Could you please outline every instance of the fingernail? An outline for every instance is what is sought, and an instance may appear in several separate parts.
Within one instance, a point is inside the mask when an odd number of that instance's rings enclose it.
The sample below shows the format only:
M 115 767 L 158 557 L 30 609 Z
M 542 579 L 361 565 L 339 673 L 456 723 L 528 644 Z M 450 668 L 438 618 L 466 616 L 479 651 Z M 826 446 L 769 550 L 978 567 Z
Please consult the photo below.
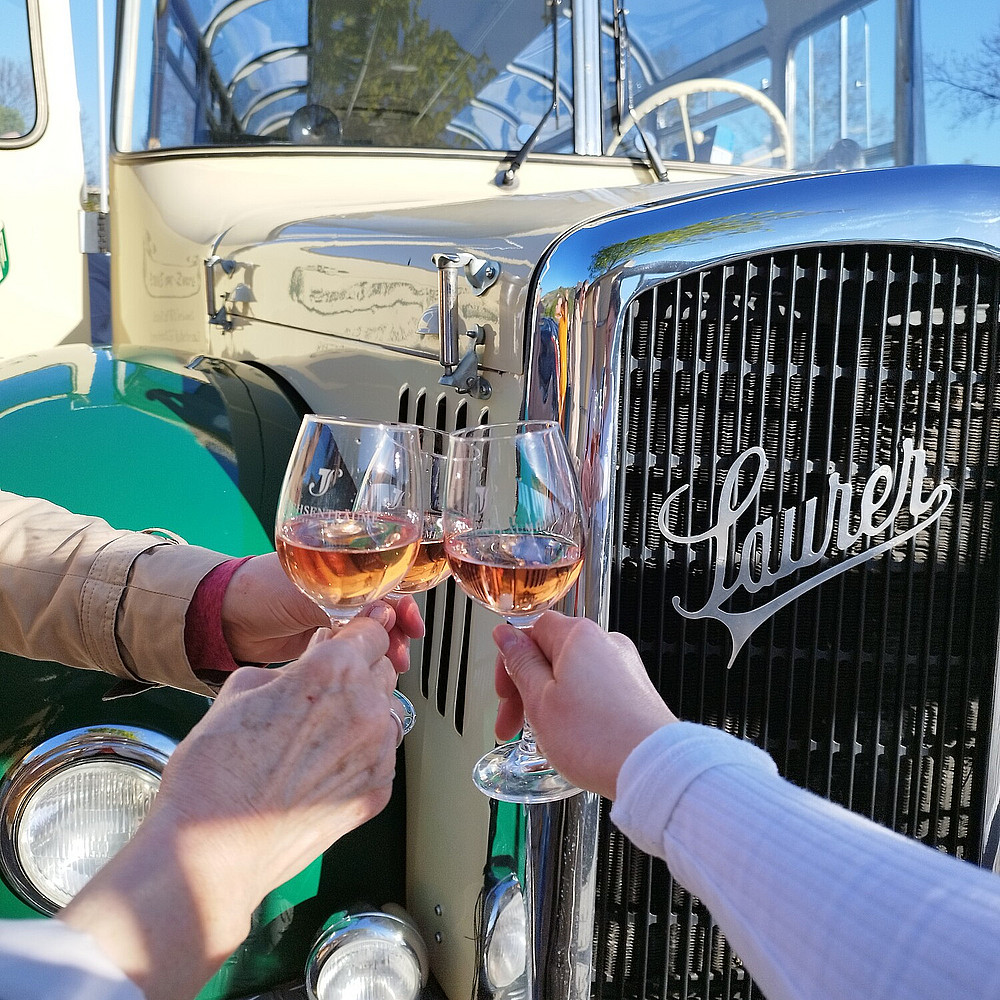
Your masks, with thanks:
M 363 614 L 375 621 L 383 627 L 388 629 L 393 617 L 392 611 L 385 604 L 374 604 L 365 609 Z
M 507 623 L 501 623 L 494 628 L 493 633 L 493 638 L 501 653 L 505 653 L 515 645 L 520 640 L 520 634 L 516 628 Z

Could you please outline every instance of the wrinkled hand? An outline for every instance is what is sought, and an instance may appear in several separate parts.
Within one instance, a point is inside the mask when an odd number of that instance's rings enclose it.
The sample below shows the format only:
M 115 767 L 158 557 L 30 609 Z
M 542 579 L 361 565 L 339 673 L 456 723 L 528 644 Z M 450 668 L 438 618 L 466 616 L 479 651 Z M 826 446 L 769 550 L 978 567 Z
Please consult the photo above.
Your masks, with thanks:
M 492 633 L 500 651 L 496 661 L 495 684 L 500 700 L 495 732 L 502 741 L 517 734 L 527 713 L 539 745 L 555 768 L 573 783 L 614 799 L 618 774 L 629 753 L 650 734 L 676 718 L 652 686 L 635 646 L 623 634 L 606 632 L 589 619 L 568 617 L 549 610 L 527 633 L 505 623 L 497 626 Z
M 326 613 L 294 586 L 285 573 L 275 552 L 249 559 L 236 570 L 223 597 L 222 610 L 223 632 L 234 658 L 241 662 L 264 663 L 285 662 L 302 654 L 318 628 L 328 627 L 330 623 Z M 386 626 L 390 637 L 389 657 L 398 673 L 405 672 L 409 665 L 408 640 L 423 636 L 423 622 L 416 602 L 408 596 L 382 602 L 393 611 L 393 621 Z
M 172 1000 L 193 995 L 248 932 L 251 913 L 267 893 L 298 872 L 339 837 L 377 814 L 389 800 L 395 767 L 397 728 L 390 715 L 396 672 L 389 658 L 390 638 L 379 622 L 358 618 L 327 641 L 315 643 L 300 659 L 277 671 L 247 666 L 231 674 L 211 708 L 172 754 L 149 815 L 129 844 L 83 888 L 59 918 L 89 933 L 105 953 L 143 989 L 149 1000 Z
M 396 672 L 389 659 L 389 638 L 384 628 L 370 619 L 357 619 L 326 642 L 316 643 L 298 660 L 279 670 L 245 667 L 230 675 L 212 708 L 176 750 L 167 767 L 151 816 L 168 809 L 176 825 L 201 830 L 207 840 L 216 840 L 216 831 L 226 831 L 216 845 L 220 857 L 232 856 L 251 865 L 262 883 L 255 892 L 260 896 L 295 874 L 339 837 L 381 811 L 389 799 L 396 758 L 396 728 L 390 716 Z

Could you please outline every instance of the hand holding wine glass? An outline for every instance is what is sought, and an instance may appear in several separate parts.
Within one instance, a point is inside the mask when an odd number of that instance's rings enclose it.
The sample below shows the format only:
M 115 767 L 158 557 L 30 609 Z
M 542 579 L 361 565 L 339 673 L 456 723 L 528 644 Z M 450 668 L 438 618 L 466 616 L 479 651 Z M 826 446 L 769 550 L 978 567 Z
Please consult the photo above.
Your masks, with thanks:
M 449 444 L 444 522 L 445 551 L 455 579 L 470 597 L 519 628 L 527 628 L 567 593 L 578 578 L 582 565 L 584 538 L 582 506 L 576 475 L 561 428 L 554 422 L 532 421 L 511 424 L 486 425 L 452 433 Z M 504 745 L 485 755 L 474 769 L 474 780 L 487 795 L 507 801 L 522 802 L 554 801 L 580 791 L 554 771 L 536 746 L 529 722 L 526 718 L 520 741 Z
M 324 609 L 334 625 L 346 624 L 367 604 L 391 593 L 411 568 L 419 548 L 424 509 L 419 431 L 416 426 L 362 421 L 310 414 L 304 418 L 288 465 L 279 500 L 275 535 L 277 552 L 284 570 L 300 590 Z M 413 725 L 414 710 L 409 701 L 396 691 L 402 737 Z

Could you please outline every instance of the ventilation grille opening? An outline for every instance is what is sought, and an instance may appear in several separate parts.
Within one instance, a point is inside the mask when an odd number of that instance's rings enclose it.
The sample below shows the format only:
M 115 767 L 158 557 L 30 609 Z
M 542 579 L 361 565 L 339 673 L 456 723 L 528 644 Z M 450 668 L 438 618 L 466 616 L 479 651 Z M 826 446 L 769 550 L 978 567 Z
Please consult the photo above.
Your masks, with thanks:
M 450 578 L 424 594 L 425 635 L 420 647 L 420 694 L 426 701 L 425 709 L 436 711 L 442 718 L 450 718 L 459 734 L 464 732 L 468 653 L 471 636 L 472 603 Z M 398 420 L 446 432 L 463 429 L 471 423 L 487 423 L 490 415 L 487 407 L 475 412 L 465 399 L 456 399 L 453 393 L 428 393 L 424 387 L 416 390 L 403 386 L 399 398 Z M 449 688 L 452 671 L 457 671 L 453 691 Z

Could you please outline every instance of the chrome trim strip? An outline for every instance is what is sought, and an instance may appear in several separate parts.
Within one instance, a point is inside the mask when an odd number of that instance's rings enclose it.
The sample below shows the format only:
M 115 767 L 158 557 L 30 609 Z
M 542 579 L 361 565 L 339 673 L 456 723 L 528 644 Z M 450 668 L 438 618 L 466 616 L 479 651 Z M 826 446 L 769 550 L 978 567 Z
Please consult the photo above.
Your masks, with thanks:
M 600 85 L 595 86 L 593 81 L 601 81 L 601 55 L 600 6 L 597 0 L 573 0 L 572 12 L 573 64 L 574 147 L 576 154 L 599 155 L 603 152 L 602 139 L 602 117 Z
M 568 375 L 563 424 L 570 447 L 580 462 L 581 488 L 589 517 L 588 555 L 578 588 L 575 610 L 608 626 L 613 549 L 612 525 L 622 371 L 623 319 L 635 297 L 647 288 L 698 269 L 760 253 L 800 247 L 871 243 L 959 248 L 1000 257 L 1000 169 L 994 167 L 924 166 L 764 180 L 605 216 L 567 233 L 542 257 L 529 303 L 525 419 L 558 419 L 558 401 L 538 390 L 546 374 L 539 369 L 542 350 L 565 300 Z M 555 955 L 572 956 L 573 970 L 566 975 L 533 977 L 527 1000 L 587 1000 L 590 995 L 590 936 L 593 932 L 599 799 L 589 794 L 546 807 L 528 807 L 529 844 L 526 900 L 529 914 L 529 960 L 540 973 Z M 997 799 L 996 760 L 992 760 L 987 801 Z M 580 277 L 572 287 L 567 286 L 568 275 Z
M 525 902 L 527 922 L 526 985 L 525 1000 L 552 1000 L 590 997 L 599 803 L 598 795 L 586 792 L 568 799 L 548 804 L 526 806 Z

